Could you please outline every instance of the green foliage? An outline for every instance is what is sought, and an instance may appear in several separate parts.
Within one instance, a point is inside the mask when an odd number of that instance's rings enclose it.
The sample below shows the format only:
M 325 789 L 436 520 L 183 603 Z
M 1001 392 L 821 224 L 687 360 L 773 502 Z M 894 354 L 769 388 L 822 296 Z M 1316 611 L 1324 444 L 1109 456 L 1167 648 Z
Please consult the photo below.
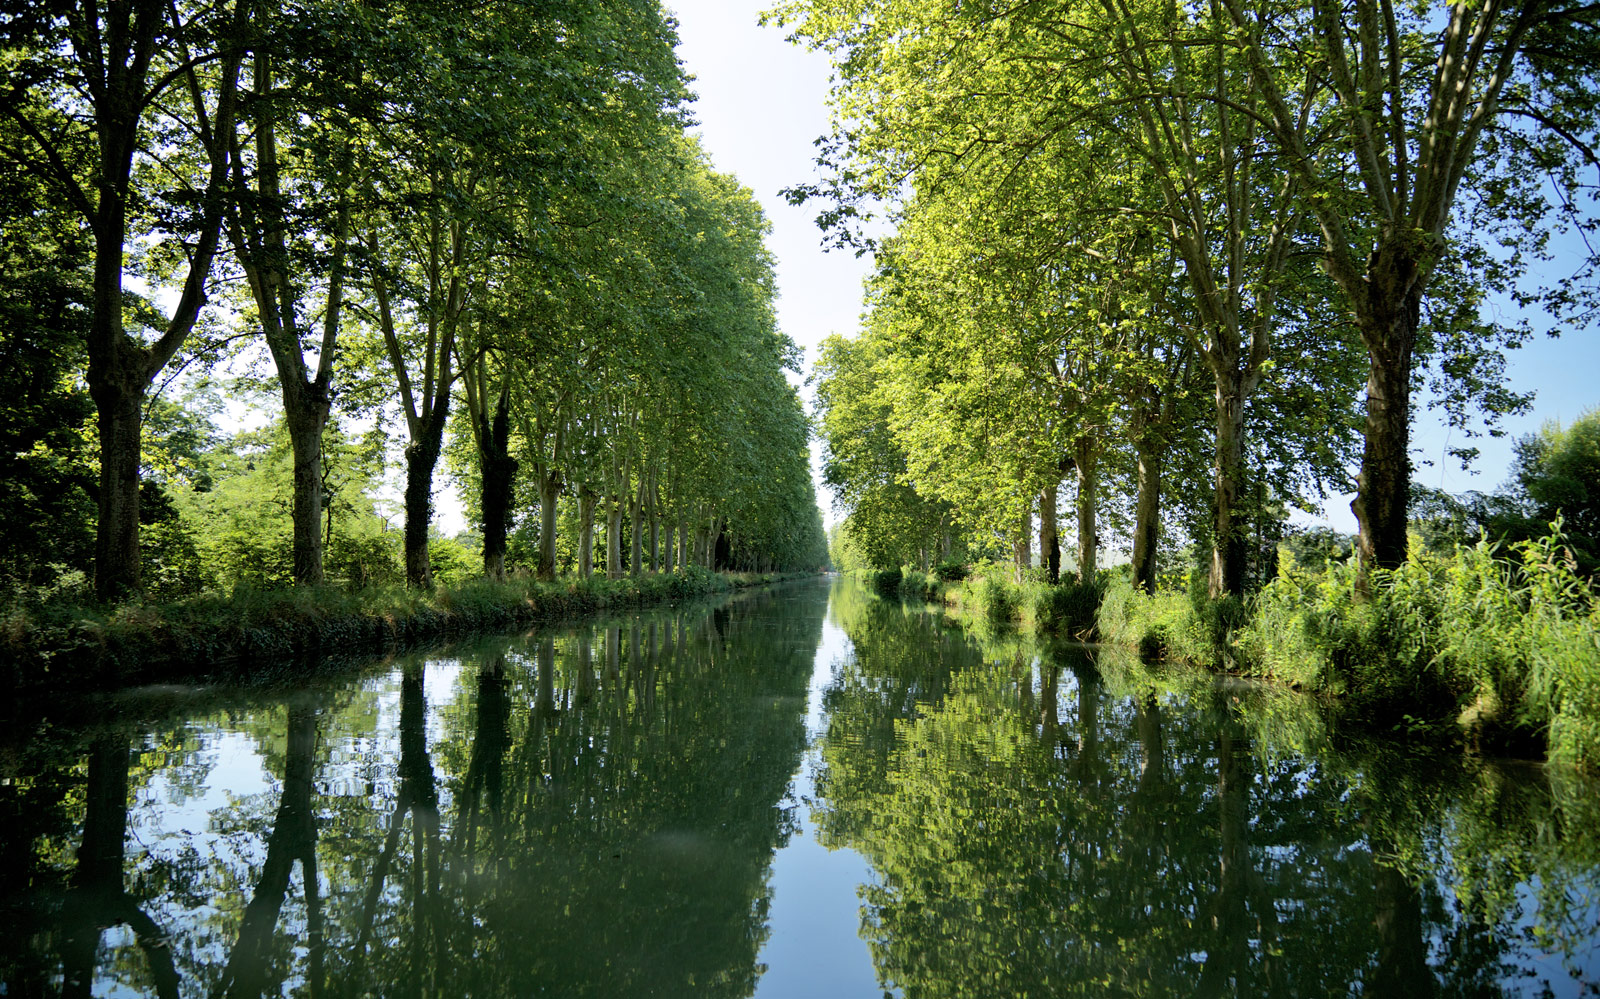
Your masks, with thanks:
M 1593 767 L 1600 763 L 1600 735 L 1592 721 L 1600 650 L 1595 590 L 1581 575 L 1558 527 L 1557 532 L 1501 550 L 1486 540 L 1443 556 L 1418 551 L 1396 570 L 1372 574 L 1366 591 L 1354 565 L 1334 565 L 1321 572 L 1304 571 L 1286 560 L 1278 578 L 1255 598 L 1253 619 L 1239 637 L 1244 656 L 1265 674 L 1344 693 L 1368 717 L 1386 723 L 1407 715 L 1453 718 L 1471 738 L 1492 745 L 1547 736 L 1552 757 Z

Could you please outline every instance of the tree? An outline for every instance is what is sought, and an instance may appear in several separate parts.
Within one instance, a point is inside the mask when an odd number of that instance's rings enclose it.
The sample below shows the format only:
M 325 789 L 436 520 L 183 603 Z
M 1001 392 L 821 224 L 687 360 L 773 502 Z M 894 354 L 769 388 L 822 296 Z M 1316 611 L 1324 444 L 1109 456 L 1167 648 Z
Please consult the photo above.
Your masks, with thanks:
M 16 127 L 0 131 L 0 163 L 39 178 L 59 203 L 70 205 L 83 219 L 94 240 L 90 318 L 85 336 L 89 390 L 96 406 L 100 459 L 95 554 L 96 595 L 107 600 L 139 591 L 139 448 L 143 400 L 150 384 L 187 338 L 206 303 L 208 279 L 223 220 L 222 194 L 233 164 L 229 142 L 238 105 L 237 79 L 250 7 L 242 0 L 231 7 L 132 0 L 111 5 L 61 2 L 35 5 L 6 17 L 4 28 L 11 86 L 0 101 L 0 114 Z M 164 239 L 176 250 L 181 290 L 175 309 L 144 336 L 126 329 L 124 283 L 129 246 Z M 200 168 L 193 184 L 184 166 L 192 161 Z
M 1230 27 L 1226 42 L 1247 62 L 1253 89 L 1262 96 L 1260 123 L 1284 153 L 1283 168 L 1306 190 L 1322 235 L 1323 259 L 1369 355 L 1365 440 L 1355 501 L 1362 564 L 1394 568 L 1406 558 L 1410 471 L 1409 436 L 1413 367 L 1431 345 L 1424 338 L 1423 304 L 1441 271 L 1453 263 L 1477 270 L 1479 288 L 1506 288 L 1549 244 L 1545 219 L 1586 229 L 1580 172 L 1600 163 L 1593 151 L 1597 125 L 1597 15 L 1592 5 L 1560 2 L 1403 7 L 1367 0 L 1318 0 L 1247 8 L 1237 0 L 1224 0 Z M 1577 308 L 1591 300 L 1574 282 L 1561 282 L 1542 297 L 1557 308 Z M 1325 90 L 1337 101 L 1319 115 L 1315 133 L 1305 130 L 1304 108 Z M 1492 353 L 1498 340 L 1516 335 L 1478 325 L 1474 353 Z M 1472 290 L 1466 303 L 1475 308 L 1483 292 Z

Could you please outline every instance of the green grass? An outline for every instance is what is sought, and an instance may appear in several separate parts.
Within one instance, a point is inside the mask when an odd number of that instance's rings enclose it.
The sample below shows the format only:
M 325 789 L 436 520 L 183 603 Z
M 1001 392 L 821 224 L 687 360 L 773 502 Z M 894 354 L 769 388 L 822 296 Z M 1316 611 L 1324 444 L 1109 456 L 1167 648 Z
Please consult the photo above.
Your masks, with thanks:
M 714 573 L 693 568 L 685 572 L 607 580 L 600 577 L 544 583 L 520 579 L 498 582 L 481 579 L 427 593 L 392 584 L 353 590 L 334 586 L 258 589 L 241 587 L 229 594 L 207 594 L 165 603 L 131 601 L 106 608 L 60 600 L 11 605 L 0 618 L 0 681 L 14 690 L 46 689 L 63 684 L 111 685 L 191 677 L 254 664 L 330 653 L 375 651 L 468 633 L 502 630 L 609 609 L 647 606 L 786 578 L 775 574 Z
M 1179 592 L 1140 593 L 1123 579 L 1112 582 L 1097 616 L 1101 640 L 1136 651 L 1143 661 L 1177 661 L 1266 677 L 1297 687 L 1339 696 L 1347 716 L 1369 728 L 1450 732 L 1485 751 L 1525 753 L 1544 747 L 1550 759 L 1600 771 L 1600 599 L 1558 534 L 1500 549 L 1486 542 L 1436 554 L 1415 543 L 1411 559 L 1394 570 L 1374 570 L 1364 584 L 1353 560 L 1308 570 L 1281 552 L 1279 576 L 1247 600 L 1210 601 Z

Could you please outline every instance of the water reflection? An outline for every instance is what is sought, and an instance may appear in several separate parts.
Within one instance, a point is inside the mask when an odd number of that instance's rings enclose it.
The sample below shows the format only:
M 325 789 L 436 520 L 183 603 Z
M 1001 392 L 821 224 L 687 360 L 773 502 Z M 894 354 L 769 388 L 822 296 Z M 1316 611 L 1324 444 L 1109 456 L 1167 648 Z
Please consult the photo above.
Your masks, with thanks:
M 0 832 L 0 852 L 31 873 L 27 884 L 6 883 L 5 921 L 23 933 L 0 950 L 0 971 L 7 995 L 131 993 L 172 996 L 749 995 L 759 972 L 771 858 L 795 824 L 785 794 L 804 745 L 805 696 L 825 607 L 826 589 L 814 586 L 656 614 L 627 616 L 590 628 L 480 644 L 448 658 L 414 656 L 345 688 L 179 695 L 175 703 L 144 697 L 117 705 L 125 721 L 23 751 L 0 795 L 12 815 L 48 788 L 67 787 L 56 823 L 10 825 Z
M 1421 755 L 1402 744 L 1344 738 L 1312 701 L 1268 689 L 1184 673 L 1165 677 L 1113 652 L 1034 644 L 1012 633 L 985 634 L 933 665 L 907 653 L 942 627 L 921 609 L 863 600 L 838 616 L 856 648 L 829 693 L 831 724 L 823 749 L 825 796 L 815 815 L 827 843 L 865 853 L 877 876 L 866 892 L 861 924 L 884 986 L 917 997 L 1076 995 L 1409 995 L 1595 994 L 1599 816 L 1595 786 L 1570 774 Z
M 0 748 L 0 973 L 6 996 L 740 996 L 784 990 L 761 963 L 770 933 L 798 931 L 772 917 L 774 858 L 806 819 L 824 846 L 858 852 L 873 872 L 814 859 L 807 893 L 820 911 L 856 911 L 881 993 L 918 997 L 1101 995 L 1596 995 L 1600 870 L 1600 792 L 1573 773 L 1424 754 L 1398 741 L 1355 738 L 1309 699 L 999 631 L 965 632 L 934 610 L 880 601 L 843 585 L 801 586 L 401 659 L 355 678 L 277 689 L 147 692 L 117 700 L 92 726 L 41 725 Z M 817 681 L 823 720 L 807 753 L 807 693 L 826 615 L 850 640 Z

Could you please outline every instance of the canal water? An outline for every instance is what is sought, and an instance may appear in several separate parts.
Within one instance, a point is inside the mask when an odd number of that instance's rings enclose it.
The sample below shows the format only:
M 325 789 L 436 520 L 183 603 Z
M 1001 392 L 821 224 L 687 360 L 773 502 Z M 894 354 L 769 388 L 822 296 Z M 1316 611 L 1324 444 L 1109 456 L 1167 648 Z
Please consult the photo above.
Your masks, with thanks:
M 801 583 L 416 654 L 298 683 L 147 689 L 96 700 L 21 708 L 0 741 L 0 996 L 644 997 L 1459 996 L 1600 996 L 1600 786 L 1569 771 L 1430 753 L 1403 730 L 1379 738 L 1348 731 L 1316 700 L 1261 686 L 1148 667 L 1130 656 L 958 625 L 933 608 L 880 600 L 840 579 Z

